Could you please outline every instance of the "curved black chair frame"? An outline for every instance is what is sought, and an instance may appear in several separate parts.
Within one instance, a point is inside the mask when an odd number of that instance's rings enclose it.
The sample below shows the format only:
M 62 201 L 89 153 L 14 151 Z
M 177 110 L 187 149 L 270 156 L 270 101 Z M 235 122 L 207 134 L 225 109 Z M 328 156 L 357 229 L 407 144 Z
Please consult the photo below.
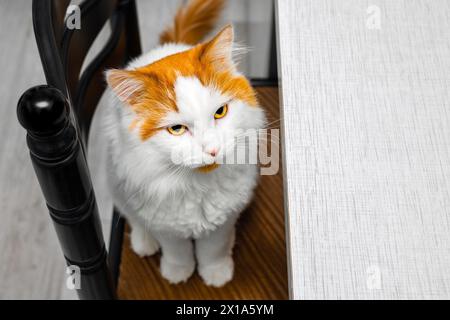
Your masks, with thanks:
M 95 197 L 86 160 L 87 142 L 91 122 L 97 105 L 105 89 L 103 71 L 108 68 L 123 66 L 131 59 L 139 55 L 141 51 L 135 0 L 85 0 L 80 6 L 81 29 L 71 29 L 66 26 L 65 17 L 67 9 L 70 4 L 70 0 L 33 0 L 33 20 L 35 35 L 46 79 L 47 85 L 37 86 L 24 93 L 19 102 L 17 112 L 20 123 L 27 131 L 27 143 L 30 150 L 31 159 L 59 239 L 67 264 L 79 267 L 80 273 L 80 287 L 77 291 L 80 299 L 116 299 L 116 287 L 124 222 L 114 210 L 110 246 L 108 256 L 104 241 Z M 84 61 L 92 44 L 106 23 L 110 23 L 111 35 L 106 44 L 89 65 L 81 72 Z

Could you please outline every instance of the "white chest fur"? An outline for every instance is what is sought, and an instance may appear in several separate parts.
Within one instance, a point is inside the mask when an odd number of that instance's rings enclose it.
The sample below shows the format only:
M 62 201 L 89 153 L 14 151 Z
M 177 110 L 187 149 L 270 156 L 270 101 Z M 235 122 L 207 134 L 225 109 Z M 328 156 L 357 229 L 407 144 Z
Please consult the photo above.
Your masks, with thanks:
M 239 214 L 249 202 L 257 179 L 257 166 L 232 165 L 220 168 L 213 172 L 207 174 L 197 173 L 190 185 L 190 189 L 186 191 L 176 191 L 157 202 L 147 201 L 137 212 L 151 231 L 175 233 L 179 236 L 196 238 L 214 230 L 228 219 Z M 154 195 L 147 194 L 148 199 L 155 199 Z
M 250 200 L 258 178 L 258 169 L 256 165 L 223 165 L 211 173 L 194 173 L 181 182 L 176 180 L 172 182 L 174 186 L 166 186 L 170 181 L 156 177 L 138 181 L 132 179 L 139 174 L 132 174 L 134 170 L 141 169 L 130 167 L 125 155 L 120 157 L 120 153 L 112 151 L 110 159 L 114 159 L 109 169 L 110 186 L 112 187 L 116 205 L 124 215 L 137 217 L 150 231 L 157 232 L 171 233 L 177 236 L 196 238 L 214 230 L 228 219 L 235 217 L 243 210 Z M 177 183 L 183 184 L 182 189 Z M 159 187 L 164 184 L 164 188 Z

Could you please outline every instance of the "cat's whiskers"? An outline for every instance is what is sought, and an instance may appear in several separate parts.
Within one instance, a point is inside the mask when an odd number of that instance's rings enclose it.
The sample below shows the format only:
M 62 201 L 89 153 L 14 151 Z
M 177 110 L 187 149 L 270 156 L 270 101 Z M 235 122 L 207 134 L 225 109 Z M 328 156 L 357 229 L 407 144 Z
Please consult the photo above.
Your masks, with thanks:
M 277 122 L 280 122 L 282 118 L 281 117 L 279 118 L 267 123 L 266 124 L 265 128 L 266 128 L 271 125 Z

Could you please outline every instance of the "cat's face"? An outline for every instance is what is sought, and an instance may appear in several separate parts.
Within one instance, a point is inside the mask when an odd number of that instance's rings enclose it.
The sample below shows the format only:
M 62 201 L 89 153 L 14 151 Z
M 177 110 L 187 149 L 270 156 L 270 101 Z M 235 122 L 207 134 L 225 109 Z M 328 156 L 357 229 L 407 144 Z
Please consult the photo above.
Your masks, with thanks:
M 246 139 L 240 139 L 243 130 L 263 128 L 265 121 L 265 116 L 263 111 L 258 105 L 255 93 L 245 77 L 236 72 L 235 65 L 232 59 L 233 33 L 232 27 L 228 26 L 209 42 L 195 47 L 187 51 L 172 55 L 144 67 L 133 70 L 110 70 L 107 75 L 108 83 L 120 100 L 134 111 L 135 118 L 129 129 L 137 133 L 143 142 L 143 149 L 149 144 L 174 165 L 191 168 L 205 173 L 214 169 L 228 157 L 241 149 L 236 144 L 244 144 Z

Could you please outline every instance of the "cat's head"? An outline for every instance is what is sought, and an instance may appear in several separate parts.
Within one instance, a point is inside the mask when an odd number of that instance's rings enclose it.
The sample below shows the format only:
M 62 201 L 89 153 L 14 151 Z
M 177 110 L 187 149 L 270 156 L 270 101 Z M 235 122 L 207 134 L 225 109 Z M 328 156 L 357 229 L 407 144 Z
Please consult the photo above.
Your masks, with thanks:
M 144 147 L 148 143 L 169 161 L 174 162 L 178 165 L 206 172 L 217 167 L 218 160 L 225 155 L 233 152 L 242 139 L 236 139 L 242 132 L 237 130 L 260 129 L 265 125 L 265 116 L 263 110 L 259 107 L 255 92 L 246 78 L 236 70 L 236 65 L 233 59 L 233 26 L 227 26 L 210 41 L 196 46 L 186 51 L 171 55 L 146 66 L 130 70 L 111 70 L 107 72 L 107 82 L 124 106 L 132 110 L 135 117 L 129 129 L 140 138 Z

